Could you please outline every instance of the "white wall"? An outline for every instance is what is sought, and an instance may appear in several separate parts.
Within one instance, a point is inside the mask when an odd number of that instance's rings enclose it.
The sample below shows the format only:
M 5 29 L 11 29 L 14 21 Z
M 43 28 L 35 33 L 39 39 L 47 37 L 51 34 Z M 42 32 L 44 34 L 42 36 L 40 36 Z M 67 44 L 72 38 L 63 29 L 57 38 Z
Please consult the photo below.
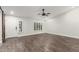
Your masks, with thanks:
M 25 18 L 27 19 L 22 19 L 23 23 L 23 31 L 20 35 L 19 33 L 20 36 L 25 36 L 35 34 L 43 33 L 43 31 L 34 31 L 34 22 L 39 22 L 37 20 L 29 19 Z
M 10 37 L 14 37 L 23 36 L 35 34 L 42 33 L 47 33 L 60 35 L 72 37 L 79 38 L 79 8 L 76 8 L 66 13 L 61 15 L 54 18 L 42 18 L 41 20 L 41 17 L 38 21 L 37 19 L 39 18 L 34 19 L 30 18 L 31 19 L 27 18 L 21 18 L 10 16 L 6 16 L 5 20 L 7 20 L 5 22 L 6 26 L 5 30 L 6 28 L 6 38 Z M 34 31 L 33 29 L 34 21 L 38 22 L 39 21 L 43 23 L 43 30 L 41 31 Z M 18 21 L 20 21 L 20 19 L 23 23 L 23 31 L 24 32 L 20 33 L 16 30 L 16 26 L 18 26 Z
M 48 21 L 44 24 L 48 25 L 46 27 L 47 30 L 45 31 L 48 33 L 60 35 L 72 37 L 79 38 L 79 8 L 76 8 L 71 11 L 56 17 L 57 18 L 51 19 L 53 20 L 49 19 L 52 21 Z
M 2 16 L 0 12 L 0 43 L 2 43 Z
M 22 18 L 11 16 L 5 16 L 5 26 L 6 34 L 6 38 L 14 37 L 23 36 L 35 34 L 42 33 L 42 31 L 34 31 L 33 29 L 34 21 L 37 21 L 35 20 L 26 18 Z M 16 27 L 18 27 L 18 21 L 22 21 L 23 23 L 23 32 L 19 33 L 21 32 L 18 32 L 18 28 L 16 31 Z
M 5 37 L 14 37 L 18 34 L 16 34 L 17 30 L 16 32 L 17 19 L 16 17 L 9 16 L 5 16 L 5 29 L 6 33 L 5 31 Z

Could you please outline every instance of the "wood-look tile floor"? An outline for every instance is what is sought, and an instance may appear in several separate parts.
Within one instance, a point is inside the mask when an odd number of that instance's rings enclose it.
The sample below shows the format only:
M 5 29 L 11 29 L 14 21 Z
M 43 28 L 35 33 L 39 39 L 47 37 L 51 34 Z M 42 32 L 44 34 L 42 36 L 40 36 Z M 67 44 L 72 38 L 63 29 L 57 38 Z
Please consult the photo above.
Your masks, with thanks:
M 2 44 L 2 46 L 0 48 L 0 52 L 79 52 L 79 39 L 70 38 L 68 37 L 55 35 L 43 33 L 43 34 L 32 35 L 23 37 L 15 38 L 6 39 L 6 42 Z

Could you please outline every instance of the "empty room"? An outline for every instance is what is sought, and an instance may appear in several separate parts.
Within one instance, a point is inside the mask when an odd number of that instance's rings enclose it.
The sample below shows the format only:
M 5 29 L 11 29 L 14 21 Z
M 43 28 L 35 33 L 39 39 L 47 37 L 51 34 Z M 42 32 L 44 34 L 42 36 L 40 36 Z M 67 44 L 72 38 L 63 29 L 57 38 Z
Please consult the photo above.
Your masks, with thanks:
M 0 52 L 79 52 L 79 7 L 77 6 L 0 6 Z

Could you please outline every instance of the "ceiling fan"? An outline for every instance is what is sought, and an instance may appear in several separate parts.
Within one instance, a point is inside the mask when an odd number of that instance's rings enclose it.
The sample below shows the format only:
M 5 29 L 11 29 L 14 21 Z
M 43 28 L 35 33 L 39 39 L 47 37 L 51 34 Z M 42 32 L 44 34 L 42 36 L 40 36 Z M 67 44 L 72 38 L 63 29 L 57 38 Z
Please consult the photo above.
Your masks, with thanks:
M 52 13 L 46 13 L 44 8 L 43 10 L 42 8 L 42 13 L 40 14 L 39 12 L 39 15 L 46 16 L 47 16 Z

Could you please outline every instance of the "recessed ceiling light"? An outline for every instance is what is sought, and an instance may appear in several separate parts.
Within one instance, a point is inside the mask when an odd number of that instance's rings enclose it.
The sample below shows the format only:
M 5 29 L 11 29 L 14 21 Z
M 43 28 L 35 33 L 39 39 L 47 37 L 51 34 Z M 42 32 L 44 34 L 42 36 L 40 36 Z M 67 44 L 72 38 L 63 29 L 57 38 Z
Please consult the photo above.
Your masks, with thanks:
M 12 15 L 15 13 L 12 11 L 9 13 Z

